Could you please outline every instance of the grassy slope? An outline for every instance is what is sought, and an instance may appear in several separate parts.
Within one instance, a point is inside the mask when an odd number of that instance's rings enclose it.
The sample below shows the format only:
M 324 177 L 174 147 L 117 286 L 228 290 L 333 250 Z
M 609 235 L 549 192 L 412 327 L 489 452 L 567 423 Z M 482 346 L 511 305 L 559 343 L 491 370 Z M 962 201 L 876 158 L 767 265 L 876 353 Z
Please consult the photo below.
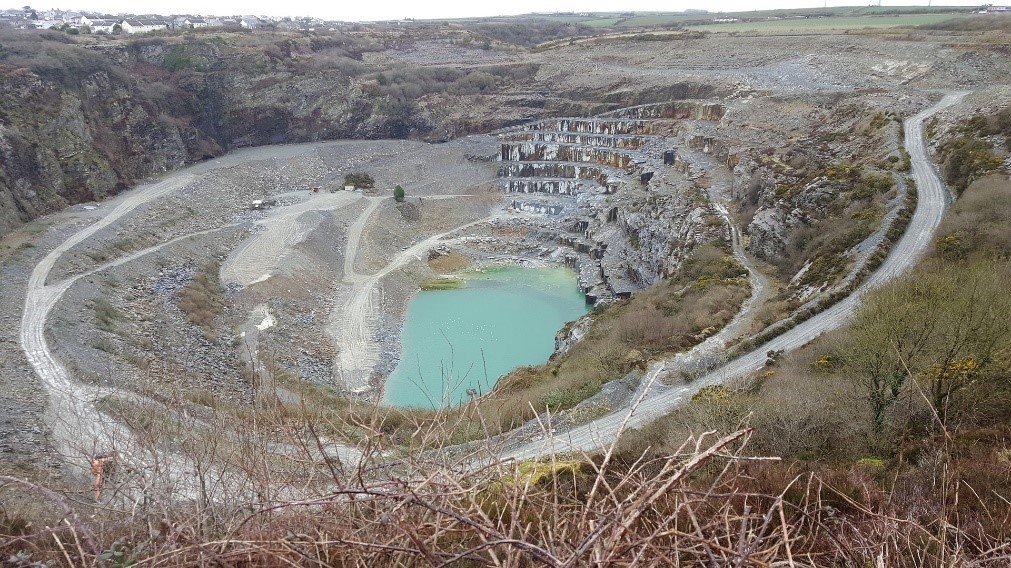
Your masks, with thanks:
M 691 26 L 692 29 L 708 31 L 735 32 L 765 32 L 843 30 L 873 28 L 909 27 L 935 24 L 952 19 L 952 14 L 918 14 L 914 15 L 856 16 L 835 16 L 797 19 L 783 19 L 779 20 L 718 23 Z

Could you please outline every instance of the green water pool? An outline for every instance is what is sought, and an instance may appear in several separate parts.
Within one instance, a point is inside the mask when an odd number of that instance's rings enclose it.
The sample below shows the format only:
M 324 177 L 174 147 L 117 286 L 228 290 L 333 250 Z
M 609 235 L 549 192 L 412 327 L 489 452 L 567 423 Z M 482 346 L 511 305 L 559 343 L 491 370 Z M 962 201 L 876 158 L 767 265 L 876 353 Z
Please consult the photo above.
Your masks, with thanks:
M 474 389 L 479 393 L 487 393 L 499 377 L 518 367 L 545 363 L 553 350 L 555 333 L 567 322 L 580 318 L 589 308 L 577 285 L 574 272 L 560 268 L 527 268 L 508 266 L 465 275 L 466 285 L 462 289 L 421 291 L 410 302 L 403 331 L 401 362 L 387 380 L 383 401 L 390 406 L 432 408 L 458 404 L 468 399 L 467 390 Z

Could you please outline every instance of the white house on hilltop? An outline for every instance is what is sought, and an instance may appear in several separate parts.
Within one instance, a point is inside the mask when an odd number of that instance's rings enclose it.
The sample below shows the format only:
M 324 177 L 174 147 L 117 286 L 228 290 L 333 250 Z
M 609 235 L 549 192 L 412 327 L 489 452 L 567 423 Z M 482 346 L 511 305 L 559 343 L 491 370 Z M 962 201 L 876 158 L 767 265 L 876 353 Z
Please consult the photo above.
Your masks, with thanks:
M 120 22 L 114 19 L 95 19 L 89 27 L 93 33 L 105 33 L 109 34 L 113 33 L 116 25 Z
M 92 32 L 90 33 L 104 33 L 109 34 L 113 33 L 115 26 L 119 23 L 118 19 L 101 18 L 96 16 L 82 16 L 79 21 L 79 26 L 82 28 L 86 28 Z
M 128 34 L 145 33 L 161 30 L 169 29 L 170 26 L 166 22 L 157 20 L 139 20 L 135 19 L 131 20 L 127 19 L 122 21 L 122 31 Z
M 236 27 L 240 26 L 240 21 L 230 18 L 214 18 L 208 21 L 210 27 L 224 27 L 229 28 Z

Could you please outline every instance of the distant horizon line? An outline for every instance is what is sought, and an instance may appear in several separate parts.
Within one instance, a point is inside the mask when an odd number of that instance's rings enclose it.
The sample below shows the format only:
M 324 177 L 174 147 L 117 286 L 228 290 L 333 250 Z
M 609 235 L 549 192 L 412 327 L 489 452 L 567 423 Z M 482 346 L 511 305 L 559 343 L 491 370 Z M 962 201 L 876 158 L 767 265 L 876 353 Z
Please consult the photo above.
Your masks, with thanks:
M 0 8 L 0 13 L 25 12 L 26 7 L 35 12 L 75 12 L 83 14 L 104 14 L 120 16 L 155 16 L 166 17 L 189 16 L 209 18 L 223 18 L 249 16 L 270 20 L 299 19 L 307 18 L 328 21 L 355 23 L 414 21 L 430 21 L 517 17 L 528 16 L 572 15 L 649 14 L 680 14 L 689 15 L 753 13 L 834 9 L 839 8 L 912 8 L 963 9 L 975 7 L 1002 6 L 991 2 L 967 4 L 934 4 L 933 0 L 912 4 L 894 4 L 879 2 L 865 5 L 835 4 L 827 2 L 821 6 L 799 7 L 770 7 L 734 10 L 730 9 L 716 10 L 705 8 L 686 8 L 678 10 L 651 10 L 647 9 L 629 10 L 552 10 L 490 15 L 465 15 L 449 17 L 423 17 L 407 16 L 396 18 L 366 18 L 355 20 L 329 19 L 323 16 L 309 14 L 289 15 L 249 12 L 225 14 L 214 14 L 194 12 L 178 12 L 164 14 L 160 12 L 138 12 L 122 11 L 114 12 L 100 9 L 51 7 L 37 8 L 26 5 L 19 7 Z

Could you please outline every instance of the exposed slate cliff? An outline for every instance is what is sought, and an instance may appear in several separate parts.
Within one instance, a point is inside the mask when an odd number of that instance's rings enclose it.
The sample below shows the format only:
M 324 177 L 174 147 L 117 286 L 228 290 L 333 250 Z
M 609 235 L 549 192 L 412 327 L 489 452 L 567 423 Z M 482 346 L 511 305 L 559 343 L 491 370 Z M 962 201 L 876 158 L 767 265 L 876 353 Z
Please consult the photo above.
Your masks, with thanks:
M 7 32 L 0 39 L 0 235 L 32 219 L 74 203 L 102 199 L 134 184 L 139 179 L 220 154 L 234 147 L 347 138 L 441 138 L 436 129 L 447 110 L 423 98 L 449 85 L 463 94 L 457 104 L 466 104 L 466 83 L 472 76 L 459 72 L 447 77 L 421 76 L 417 92 L 397 83 L 397 93 L 387 92 L 373 73 L 375 67 L 361 63 L 364 47 L 336 38 L 284 38 L 250 35 L 156 38 L 72 38 L 57 32 Z M 504 90 L 514 75 L 522 79 L 532 69 L 494 68 L 493 82 L 472 96 Z M 454 124 L 440 129 L 462 135 L 474 128 Z M 482 129 L 502 127 L 503 122 L 477 125 Z
M 3 66 L 0 70 L 0 87 L 4 101 L 0 109 L 0 233 L 7 232 L 23 222 L 73 203 L 101 198 L 125 188 L 136 179 L 175 167 L 204 155 L 220 152 L 220 145 L 189 123 L 185 99 L 172 89 L 140 92 L 146 85 L 111 67 L 95 71 L 77 79 L 75 85 L 67 86 L 47 80 L 29 69 Z

